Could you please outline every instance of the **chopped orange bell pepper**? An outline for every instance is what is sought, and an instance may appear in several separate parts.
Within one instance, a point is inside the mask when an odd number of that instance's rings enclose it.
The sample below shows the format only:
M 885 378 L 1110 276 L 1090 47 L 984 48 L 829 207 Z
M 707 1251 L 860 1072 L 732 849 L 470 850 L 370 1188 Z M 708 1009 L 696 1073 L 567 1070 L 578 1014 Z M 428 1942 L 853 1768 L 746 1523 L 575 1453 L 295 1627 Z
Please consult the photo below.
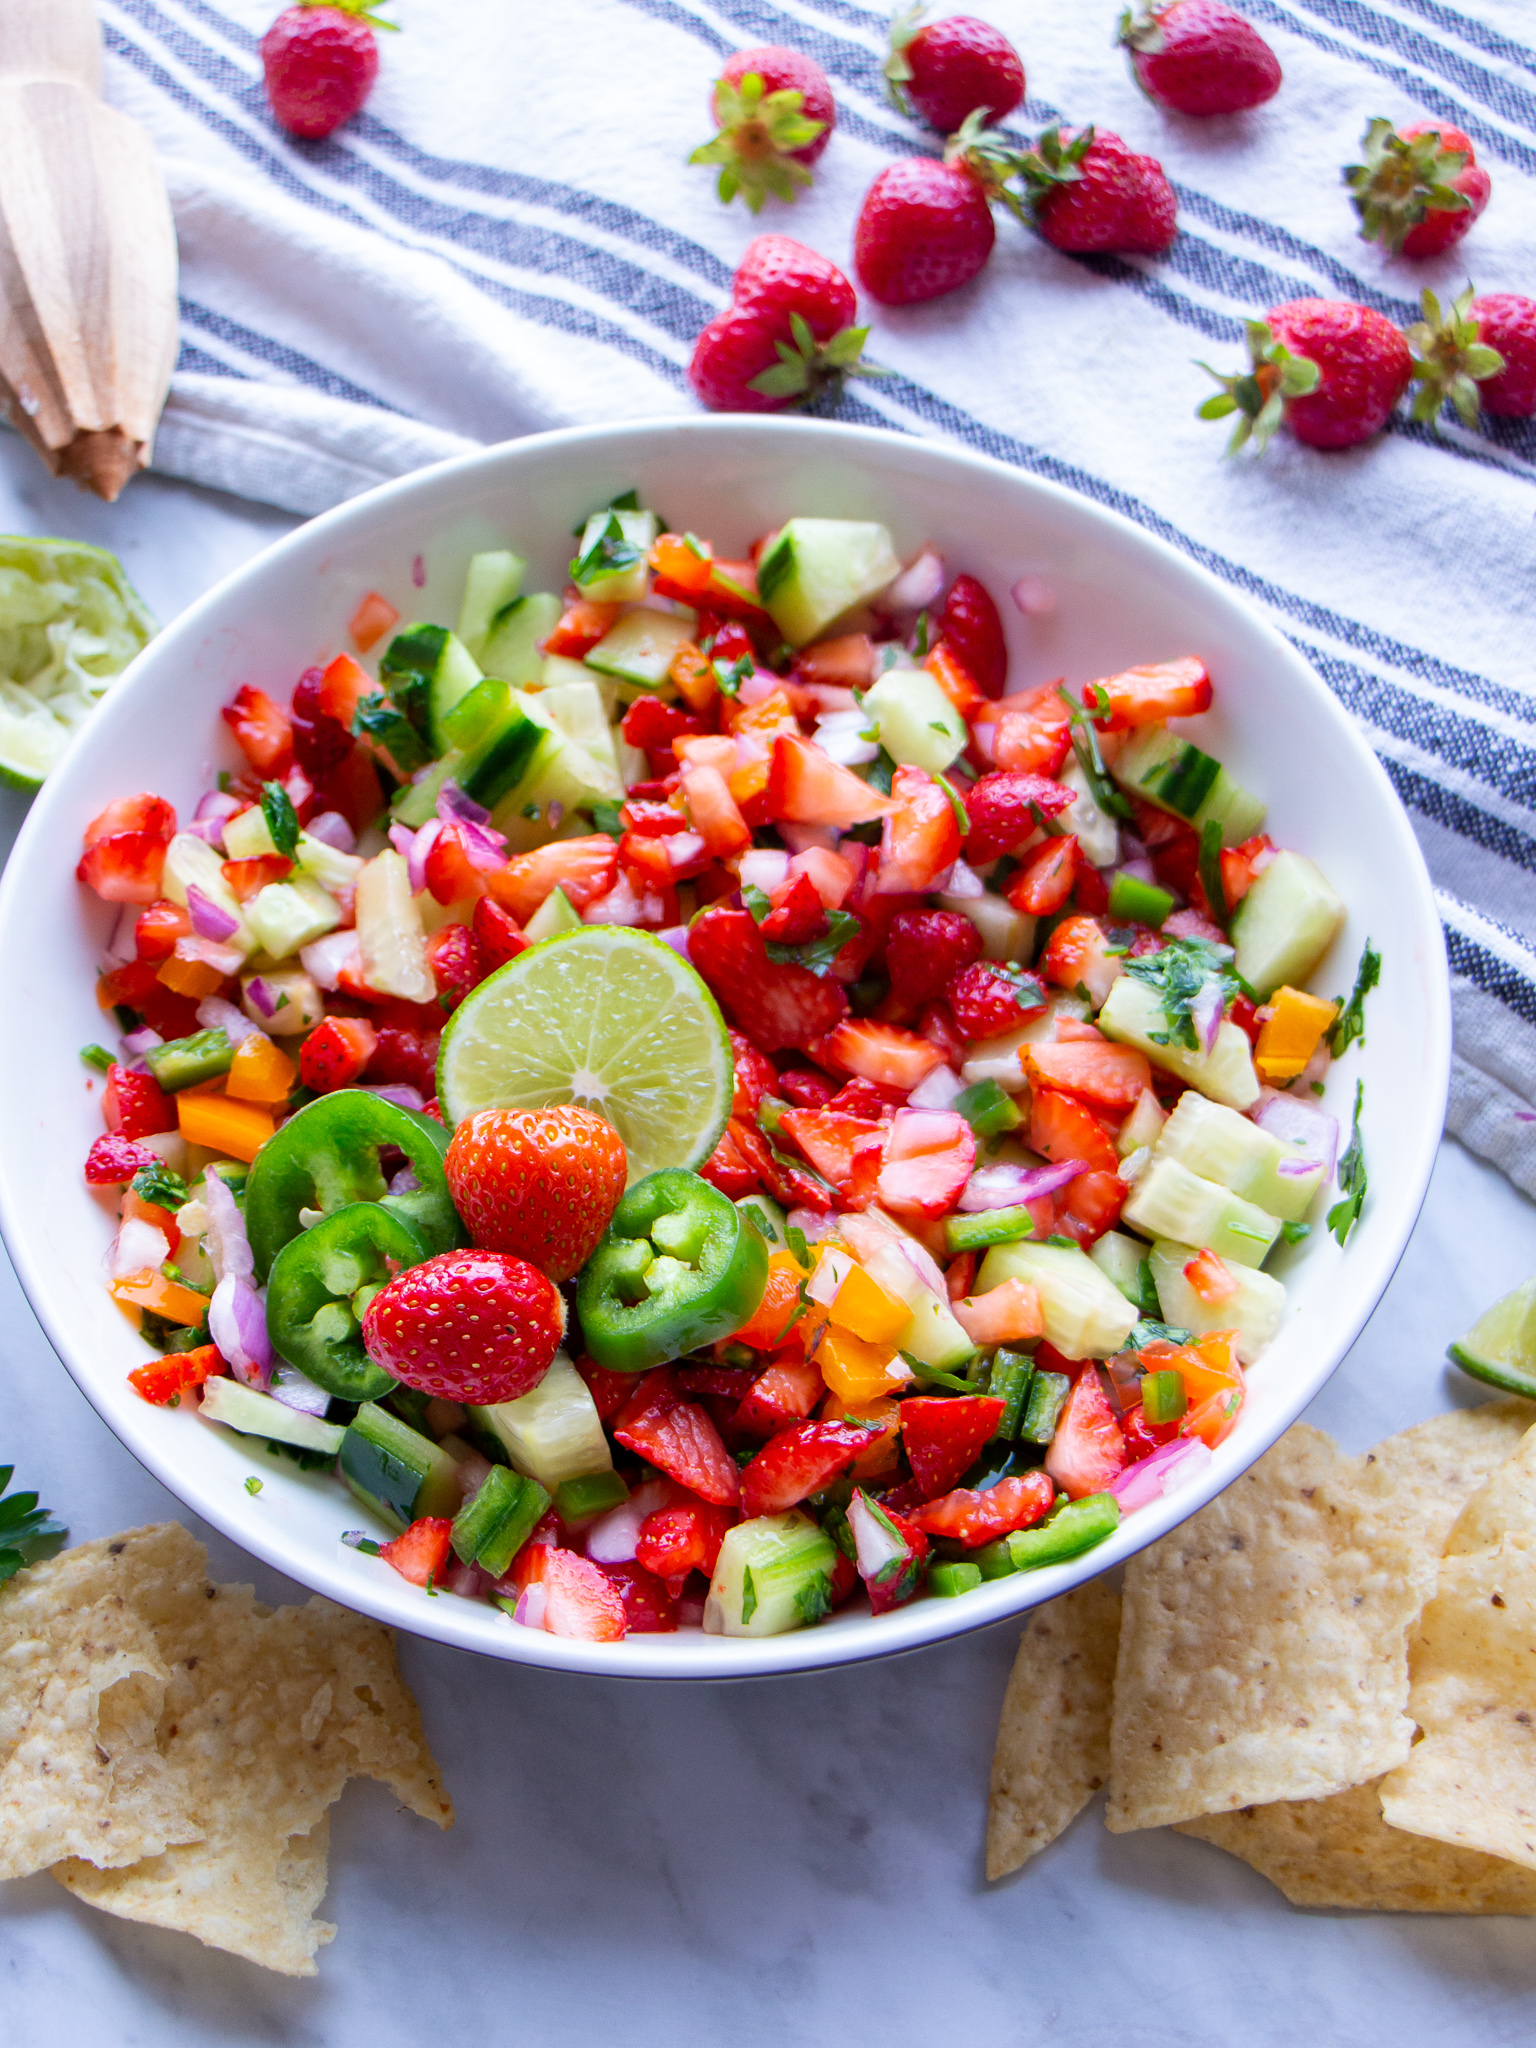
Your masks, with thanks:
M 1287 985 L 1280 988 L 1270 997 L 1269 1013 L 1261 1028 L 1253 1061 L 1262 1079 L 1276 1085 L 1299 1077 L 1338 1012 L 1338 1005 Z
M 229 1097 L 260 1104 L 271 1104 L 285 1101 L 293 1088 L 298 1072 L 295 1063 L 264 1034 L 258 1031 L 247 1036 L 236 1049 L 227 1077 L 227 1093 Z
M 906 1303 L 888 1293 L 862 1267 L 855 1265 L 848 1273 L 833 1299 L 829 1312 L 830 1322 L 869 1345 L 887 1348 L 895 1344 L 912 1319 L 912 1311 Z
M 251 1103 L 234 1101 L 225 1096 L 196 1094 L 183 1090 L 177 1098 L 179 1132 L 190 1143 L 250 1163 L 260 1148 L 274 1134 L 275 1124 L 266 1110 Z
M 153 1269 L 148 1267 L 111 1281 L 109 1291 L 120 1304 L 151 1312 L 167 1321 L 193 1328 L 201 1326 L 207 1315 L 210 1299 L 193 1289 L 169 1280 Z
M 185 957 L 179 950 L 184 941 L 177 941 L 178 949 L 163 961 L 157 972 L 157 980 L 176 993 L 198 1001 L 215 993 L 222 987 L 227 977 L 204 960 Z
M 792 1253 L 783 1248 L 770 1252 L 766 1285 L 761 1301 L 749 1321 L 732 1334 L 731 1341 L 762 1351 L 775 1350 L 783 1341 L 801 1304 L 801 1285 L 805 1277 L 803 1269 Z
M 900 1390 L 912 1377 L 893 1346 L 869 1344 L 845 1330 L 829 1323 L 824 1329 L 813 1358 L 829 1388 L 843 1400 L 855 1406 Z
M 895 1471 L 898 1461 L 900 1421 L 900 1403 L 893 1398 L 884 1396 L 851 1406 L 830 1390 L 820 1408 L 820 1416 L 826 1420 L 841 1420 L 848 1418 L 879 1425 L 882 1432 L 861 1450 L 850 1469 L 850 1475 L 857 1483 L 882 1478 Z
M 686 642 L 676 651 L 669 668 L 669 677 L 690 709 L 697 713 L 705 712 L 718 694 L 718 682 L 712 665 L 695 643 Z
M 658 536 L 650 551 L 649 563 L 657 573 L 692 595 L 701 595 L 709 588 L 714 572 L 712 550 L 708 542 L 699 542 L 688 536 L 667 532 Z

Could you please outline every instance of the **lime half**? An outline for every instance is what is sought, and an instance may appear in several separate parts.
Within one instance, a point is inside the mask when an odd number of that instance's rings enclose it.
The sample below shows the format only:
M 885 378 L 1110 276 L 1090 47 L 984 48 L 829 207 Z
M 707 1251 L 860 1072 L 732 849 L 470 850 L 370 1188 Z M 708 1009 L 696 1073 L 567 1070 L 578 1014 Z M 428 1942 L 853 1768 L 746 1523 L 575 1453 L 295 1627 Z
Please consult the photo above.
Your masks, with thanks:
M 730 1112 L 734 1083 L 733 1053 L 721 1013 L 699 975 L 669 945 L 647 933 L 617 926 L 589 926 L 536 943 L 478 986 L 457 1008 L 443 1033 L 438 1068 L 439 1103 L 450 1126 L 481 1108 L 574 1104 L 593 1109 L 612 1122 L 626 1145 L 631 1182 L 661 1167 L 698 1167 L 715 1149 Z
M 1466 1336 L 1449 1347 L 1449 1357 L 1466 1373 L 1498 1388 L 1536 1400 L 1536 1276 L 1505 1296 L 1486 1312 Z

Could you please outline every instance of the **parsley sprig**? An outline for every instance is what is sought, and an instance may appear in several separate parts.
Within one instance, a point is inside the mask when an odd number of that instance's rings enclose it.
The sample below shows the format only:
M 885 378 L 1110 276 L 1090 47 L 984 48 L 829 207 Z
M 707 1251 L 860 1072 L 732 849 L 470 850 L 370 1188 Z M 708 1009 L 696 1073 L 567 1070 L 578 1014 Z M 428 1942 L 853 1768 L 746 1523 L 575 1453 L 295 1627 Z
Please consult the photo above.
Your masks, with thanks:
M 1368 1188 L 1368 1178 L 1364 1160 L 1360 1121 L 1363 1098 L 1363 1082 L 1357 1081 L 1351 1139 L 1338 1164 L 1336 1179 L 1342 1199 L 1328 1210 L 1326 1222 L 1329 1229 L 1342 1247 L 1359 1217 Z
M 1170 941 L 1157 952 L 1127 961 L 1125 972 L 1151 988 L 1157 995 L 1169 1028 L 1165 1033 L 1148 1033 L 1152 1043 L 1203 1050 L 1192 1017 L 1192 1007 L 1204 988 L 1213 981 L 1219 985 L 1222 1009 L 1237 995 L 1245 992 L 1244 984 L 1232 965 L 1233 949 L 1198 938 L 1179 938 Z
M 610 510 L 609 517 L 582 554 L 570 563 L 570 575 L 578 587 L 589 584 L 600 576 L 617 573 L 633 566 L 642 559 L 642 550 L 626 536 L 618 510 Z
M 38 1505 L 39 1496 L 34 1492 L 5 1493 L 15 1469 L 8 1465 L 0 1468 L 0 1583 L 6 1582 L 27 1566 L 41 1562 L 57 1554 L 68 1535 L 67 1527 Z
M 1335 1058 L 1339 1057 L 1355 1042 L 1365 1043 L 1364 1008 L 1366 995 L 1379 984 L 1382 961 L 1380 955 L 1368 938 L 1360 958 L 1353 990 L 1347 1003 L 1343 1005 L 1328 1033 L 1329 1050 Z
M 261 810 L 276 852 L 280 855 L 291 860 L 296 856 L 300 829 L 294 805 L 284 784 L 270 780 L 262 787 Z

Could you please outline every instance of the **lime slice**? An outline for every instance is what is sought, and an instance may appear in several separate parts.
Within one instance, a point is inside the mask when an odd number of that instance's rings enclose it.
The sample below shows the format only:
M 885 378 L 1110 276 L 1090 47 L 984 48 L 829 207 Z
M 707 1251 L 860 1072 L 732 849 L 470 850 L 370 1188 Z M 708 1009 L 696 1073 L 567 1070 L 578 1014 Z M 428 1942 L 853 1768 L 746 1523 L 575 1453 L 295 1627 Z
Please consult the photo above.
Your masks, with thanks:
M 0 536 L 0 782 L 35 791 L 110 684 L 155 632 L 154 622 L 114 556 L 105 549 L 80 542 Z
M 1530 1399 L 1536 1399 L 1536 1276 L 1499 1300 L 1478 1321 L 1465 1337 L 1449 1347 L 1449 1356 L 1464 1372 L 1489 1384 Z
M 617 926 L 589 926 L 532 945 L 472 991 L 455 1011 L 442 1036 L 438 1070 L 439 1103 L 450 1126 L 481 1108 L 575 1104 L 597 1110 L 616 1127 L 628 1151 L 630 1183 L 660 1167 L 698 1167 L 714 1150 L 730 1113 L 734 1082 L 733 1052 L 720 1011 L 699 975 L 668 945 L 648 933 Z

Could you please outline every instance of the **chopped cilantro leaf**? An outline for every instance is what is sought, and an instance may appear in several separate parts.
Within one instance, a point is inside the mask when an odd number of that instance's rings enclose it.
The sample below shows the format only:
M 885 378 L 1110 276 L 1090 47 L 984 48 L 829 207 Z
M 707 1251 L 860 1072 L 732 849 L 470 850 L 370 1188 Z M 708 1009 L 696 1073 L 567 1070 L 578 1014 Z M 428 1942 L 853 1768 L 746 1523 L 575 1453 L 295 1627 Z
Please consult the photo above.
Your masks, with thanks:
M 1166 1342 L 1180 1346 L 1190 1341 L 1192 1333 L 1186 1329 L 1169 1325 L 1156 1319 L 1142 1318 L 1133 1328 L 1125 1348 L 1131 1351 L 1138 1351 L 1155 1342 Z
M 142 1201 L 167 1210 L 176 1210 L 187 1200 L 188 1192 L 185 1179 L 164 1164 L 140 1168 L 131 1181 L 132 1190 Z
M 631 567 L 642 559 L 642 551 L 626 536 L 618 514 L 619 509 L 637 509 L 632 505 L 621 505 L 610 513 L 609 518 L 583 554 L 571 562 L 570 571 L 573 581 L 579 586 L 588 585 L 601 576 L 616 573 Z
M 861 927 L 857 915 L 839 910 L 827 911 L 828 931 L 819 938 L 794 947 L 769 942 L 766 949 L 770 960 L 776 964 L 798 964 L 822 979 L 827 975 L 843 948 Z M 742 890 L 744 901 L 748 892 Z
M 731 699 L 738 695 L 742 683 L 750 679 L 755 670 L 751 656 L 743 654 L 730 664 L 721 657 L 712 658 L 710 665 L 721 693 Z
M 1094 802 L 1105 815 L 1129 820 L 1135 817 L 1130 802 L 1110 776 L 1100 748 L 1097 730 L 1088 714 L 1063 690 L 1060 694 L 1068 706 L 1072 729 L 1072 746 Z
M 280 782 L 270 781 L 262 786 L 261 811 L 277 854 L 292 860 L 296 855 L 300 829 L 295 809 L 286 788 Z
M 255 1475 L 249 1475 L 244 1482 L 245 1491 L 253 1497 L 260 1494 L 263 1489 L 263 1481 Z
M 624 830 L 619 805 L 606 801 L 599 801 L 592 806 L 593 821 L 598 832 L 616 839 L 621 838 Z
M 741 890 L 743 904 L 759 926 L 770 913 L 772 908 L 769 897 L 758 885 L 744 884 Z
M 1328 1033 L 1329 1048 L 1335 1058 L 1339 1057 L 1355 1042 L 1364 1043 L 1364 1005 L 1367 994 L 1378 985 L 1382 963 L 1380 954 L 1368 939 L 1362 952 L 1352 993 L 1347 1003 L 1343 1005 Z
M 940 772 L 934 778 L 949 802 L 962 838 L 969 836 L 971 828 L 968 810 L 961 796 L 946 776 Z
M 1342 1247 L 1360 1215 L 1368 1186 L 1360 1126 L 1360 1118 L 1363 1101 L 1363 1082 L 1358 1081 L 1350 1142 L 1338 1163 L 1337 1182 L 1342 1199 L 1329 1210 L 1326 1219 L 1327 1226 Z
M 1201 1050 L 1192 1015 L 1192 1006 L 1205 986 L 1213 981 L 1219 986 L 1222 1008 L 1244 988 L 1232 965 L 1232 949 L 1198 938 L 1172 939 L 1155 953 L 1127 961 L 1125 972 L 1155 990 L 1169 1027 L 1167 1033 L 1148 1034 L 1154 1043 Z

